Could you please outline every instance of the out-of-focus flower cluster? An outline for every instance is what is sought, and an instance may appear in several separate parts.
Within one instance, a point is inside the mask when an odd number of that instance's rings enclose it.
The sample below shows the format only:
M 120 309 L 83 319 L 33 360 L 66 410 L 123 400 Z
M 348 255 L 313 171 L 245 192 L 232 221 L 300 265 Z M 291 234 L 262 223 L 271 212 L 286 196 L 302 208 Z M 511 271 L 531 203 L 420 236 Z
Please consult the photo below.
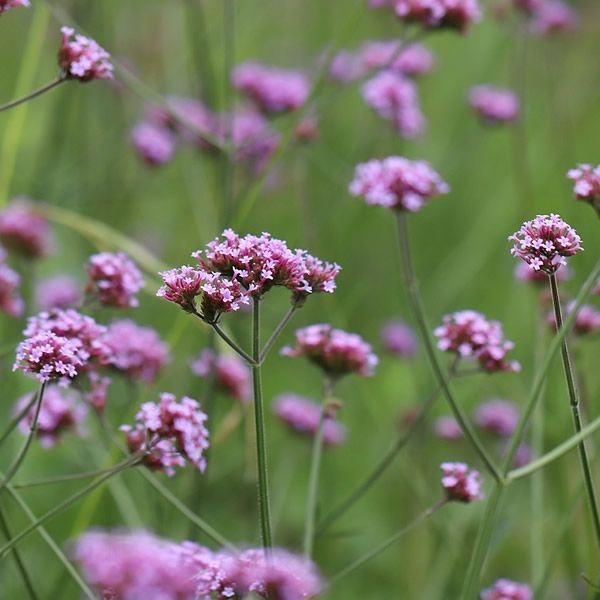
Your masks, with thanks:
M 372 351 L 372 347 L 358 335 L 333 328 L 327 324 L 315 324 L 295 331 L 296 344 L 294 348 L 287 346 L 281 349 L 281 354 L 290 357 L 304 356 L 323 370 L 328 376 L 336 378 L 347 374 L 354 373 L 364 376 L 371 376 L 378 362 L 378 358 Z
M 48 222 L 36 209 L 33 203 L 26 198 L 20 197 L 13 200 L 5 209 L 0 212 L 0 241 L 7 251 L 15 253 L 29 259 L 37 259 L 48 255 L 52 249 L 52 242 Z
M 600 216 L 600 165 L 594 167 L 589 164 L 579 164 L 576 168 L 570 169 L 567 174 L 568 178 L 575 182 L 573 190 L 575 196 L 578 200 L 582 200 L 589 203 L 596 211 Z
M 29 0 L 0 0 L 0 14 L 1 14 L 13 8 L 21 6 L 22 7 L 30 7 L 30 3 Z
M 96 79 L 108 79 L 113 77 L 113 66 L 109 61 L 110 55 L 92 39 L 75 33 L 74 29 L 65 26 L 61 28 L 62 40 L 58 56 L 59 65 L 67 78 L 86 82 Z
M 478 85 L 470 89 L 469 96 L 469 104 L 476 112 L 480 117 L 483 122 L 493 124 L 505 123 L 513 121 L 517 119 L 519 115 L 520 105 L 518 97 L 512 90 L 485 85 Z
M 20 295 L 20 285 L 21 279 L 18 273 L 8 266 L 6 262 L 6 253 L 0 246 L 0 311 L 14 317 L 21 315 L 24 309 L 24 303 Z
M 578 335 L 592 334 L 600 330 L 600 311 L 592 305 L 585 304 L 580 306 L 577 312 L 573 328 L 573 332 Z M 554 310 L 546 316 L 546 320 L 549 326 L 555 331 L 557 327 Z M 575 306 L 575 301 L 570 301 L 564 306 L 565 317 L 569 315 L 573 310 Z
M 533 600 L 533 592 L 530 586 L 526 584 L 513 581 L 505 578 L 500 578 L 492 586 L 482 591 L 481 596 L 481 600 Z
M 381 339 L 384 349 L 391 353 L 404 358 L 414 358 L 418 350 L 418 340 L 412 328 L 402 321 L 398 320 L 390 320 L 385 323 L 381 331 Z
M 445 462 L 440 465 L 443 473 L 441 482 L 446 494 L 446 498 L 450 501 L 455 501 L 467 503 L 484 498 L 481 488 L 480 477 L 478 471 L 470 469 L 467 464 L 458 462 Z

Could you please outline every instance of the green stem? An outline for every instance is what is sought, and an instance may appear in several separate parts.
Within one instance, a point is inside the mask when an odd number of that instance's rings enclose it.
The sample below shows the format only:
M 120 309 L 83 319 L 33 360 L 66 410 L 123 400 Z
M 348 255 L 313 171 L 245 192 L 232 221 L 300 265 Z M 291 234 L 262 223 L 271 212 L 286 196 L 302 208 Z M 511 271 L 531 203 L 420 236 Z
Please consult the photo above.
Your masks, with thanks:
M 447 499 L 445 498 L 423 512 L 411 523 L 393 535 L 381 544 L 370 551 L 331 577 L 329 581 L 330 585 L 337 583 L 340 579 L 347 575 L 388 548 L 402 537 L 424 521 L 430 517 L 447 503 Z
M 13 462 L 9 467 L 0 484 L 0 493 L 11 480 L 17 472 L 24 460 L 37 431 L 37 426 L 42 405 L 44 392 L 46 387 L 46 382 L 43 382 L 40 387 L 37 396 L 34 414 L 29 433 L 19 453 Z
M 27 403 L 21 411 L 12 418 L 7 427 L 3 433 L 0 437 L 0 446 L 10 434 L 18 425 L 21 420 L 26 416 L 35 403 L 37 399 L 37 394 L 32 394 L 31 400 Z M 14 346 L 13 349 L 14 352 Z
M 273 345 L 298 308 L 298 306 L 295 302 L 290 308 L 276 327 L 271 335 L 265 344 L 259 356 L 259 363 L 262 364 Z
M 253 298 L 253 307 L 252 349 L 254 364 L 251 365 L 252 371 L 256 438 L 258 481 L 258 506 L 260 519 L 261 537 L 263 548 L 267 549 L 272 547 L 270 504 L 268 485 L 267 450 L 261 376 L 261 367 L 259 363 L 260 351 L 260 298 Z
M 37 600 L 38 597 L 34 589 L 30 578 L 24 563 L 17 549 L 13 547 L 13 555 L 17 569 L 21 576 L 29 597 L 33 600 Z M 0 506 L 0 526 L 7 540 L 10 540 L 12 536 L 8 523 Z
M 78 473 L 67 474 L 54 477 L 13 484 L 13 489 L 20 489 L 60 483 L 95 477 L 114 471 L 115 467 L 113 467 Z
M 561 352 L 575 431 L 579 434 L 583 431 L 579 406 L 580 402 L 566 337 L 562 337 Z M 600 520 L 590 464 L 583 438 L 578 444 L 578 448 L 590 510 L 591 512 L 597 544 L 600 549 Z M 556 277 L 553 272 L 549 278 L 556 324 L 558 332 L 563 329 L 563 320 L 560 299 Z
M 404 281 L 413 313 L 425 347 L 428 358 L 436 379 L 444 394 L 464 435 L 470 442 L 490 473 L 496 481 L 502 481 L 502 475 L 487 452 L 453 395 L 443 373 L 430 337 L 430 333 L 420 295 L 411 257 L 406 214 L 401 211 L 397 211 L 397 227 Z
M 312 556 L 314 543 L 317 503 L 318 498 L 319 478 L 323 446 L 325 420 L 329 402 L 332 397 L 333 387 L 333 381 L 330 377 L 326 376 L 324 383 L 324 391 L 318 427 L 313 440 L 311 458 L 306 508 L 305 521 L 304 540 L 303 547 L 305 556 L 310 559 Z
M 66 80 L 65 76 L 61 74 L 58 78 L 27 94 L 4 104 L 0 105 L 0 113 L 20 105 L 41 95 L 53 89 Z
M 251 356 L 246 352 L 235 342 L 231 339 L 217 323 L 210 323 L 211 326 L 217 334 L 226 344 L 244 360 L 251 366 L 255 365 L 256 359 Z M 200 316 L 197 312 L 196 314 Z

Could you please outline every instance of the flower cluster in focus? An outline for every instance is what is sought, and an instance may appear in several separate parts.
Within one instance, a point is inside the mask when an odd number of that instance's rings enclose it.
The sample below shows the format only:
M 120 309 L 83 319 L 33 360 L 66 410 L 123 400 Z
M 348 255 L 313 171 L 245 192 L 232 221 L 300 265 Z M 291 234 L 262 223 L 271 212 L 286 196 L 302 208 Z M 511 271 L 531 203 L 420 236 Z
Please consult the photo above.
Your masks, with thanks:
M 480 476 L 478 472 L 469 468 L 465 463 L 455 462 L 446 462 L 441 464 L 443 475 L 441 482 L 446 494 L 447 500 L 468 503 L 476 500 L 480 500 L 484 497 L 480 488 Z
M 58 62 L 66 77 L 70 79 L 76 79 L 83 83 L 96 79 L 108 79 L 113 77 L 113 66 L 109 61 L 110 55 L 92 39 L 76 33 L 71 27 L 61 27 L 62 41 L 58 55 Z

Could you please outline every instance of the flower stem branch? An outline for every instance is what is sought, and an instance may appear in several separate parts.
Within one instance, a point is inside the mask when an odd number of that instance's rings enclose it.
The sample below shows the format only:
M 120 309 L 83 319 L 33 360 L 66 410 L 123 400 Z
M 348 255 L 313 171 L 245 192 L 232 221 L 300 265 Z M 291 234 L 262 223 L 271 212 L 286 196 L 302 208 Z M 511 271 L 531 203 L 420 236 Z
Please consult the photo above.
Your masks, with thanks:
M 267 341 L 264 346 L 259 356 L 259 363 L 262 364 L 273 345 L 278 338 L 281 333 L 293 316 L 298 307 L 294 302 L 290 308 L 276 327 Z
M 235 352 L 244 360 L 248 363 L 249 366 L 253 366 L 258 361 L 251 356 L 245 351 L 225 333 L 223 329 L 216 323 L 210 323 L 211 326 L 220 338 Z
M 34 91 L 26 95 L 1 105 L 0 106 L 0 112 L 8 110 L 35 98 L 53 89 L 67 80 L 63 73 L 59 77 Z
M 0 446 L 10 434 L 18 425 L 21 420 L 25 417 L 36 402 L 37 398 L 37 395 L 33 394 L 29 402 L 12 418 L 7 427 L 0 437 Z

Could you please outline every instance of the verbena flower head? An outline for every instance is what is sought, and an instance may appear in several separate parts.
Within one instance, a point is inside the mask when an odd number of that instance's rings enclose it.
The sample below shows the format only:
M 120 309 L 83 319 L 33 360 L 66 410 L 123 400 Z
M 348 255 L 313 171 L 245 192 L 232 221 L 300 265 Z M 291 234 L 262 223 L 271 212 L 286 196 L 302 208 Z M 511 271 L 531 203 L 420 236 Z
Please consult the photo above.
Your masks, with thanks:
M 465 463 L 455 462 L 445 462 L 440 465 L 443 472 L 443 476 L 441 482 L 446 494 L 447 500 L 468 503 L 476 500 L 480 500 L 484 497 L 480 488 L 480 476 L 478 471 L 470 469 Z
M 172 112 L 168 112 L 161 108 L 154 108 L 149 115 L 148 120 L 159 126 L 166 127 L 180 135 L 183 139 L 197 147 L 199 150 L 213 152 L 215 148 L 212 138 L 218 138 L 221 133 L 219 120 L 212 111 L 207 108 L 202 102 L 194 98 L 175 96 L 168 96 L 167 103 Z
M 175 152 L 177 145 L 177 141 L 173 132 L 166 128 L 150 122 L 142 122 L 135 126 L 130 133 L 130 141 L 137 154 L 144 163 L 150 166 L 160 166 L 169 162 L 172 158 Z
M 543 285 L 545 289 L 547 287 L 548 279 L 547 274 L 543 271 L 534 271 L 525 262 L 520 262 L 516 265 L 515 272 L 515 277 L 520 281 Z M 572 272 L 568 265 L 565 265 L 558 268 L 555 274 L 557 281 L 565 281 L 571 278 Z
M 72 545 L 71 556 L 79 565 L 85 580 L 101 597 L 122 600 L 193 600 L 196 596 L 198 565 L 184 545 L 161 539 L 146 531 L 122 532 L 92 531 L 82 534 Z
M 269 113 L 275 113 L 293 111 L 302 106 L 308 98 L 310 91 L 310 85 L 308 79 L 302 72 L 294 70 L 288 70 L 270 67 L 254 62 L 246 62 L 236 67 L 233 72 L 232 77 L 233 86 L 251 99 L 262 112 Z
M 371 376 L 378 362 L 378 358 L 372 351 L 372 347 L 358 335 L 338 329 L 333 329 L 329 324 L 316 324 L 297 330 L 295 334 L 296 338 L 296 348 L 283 347 L 280 354 L 291 357 L 304 356 L 322 369 L 331 377 L 338 377 L 352 373 L 356 373 L 362 376 Z
M 3 249 L 0 247 L 0 311 L 10 316 L 16 317 L 22 314 L 24 310 L 24 302 L 20 295 L 20 278 L 19 274 L 9 267 L 5 261 L 6 256 Z
M 86 289 L 87 294 L 95 299 L 103 306 L 122 308 L 134 307 L 138 306 L 137 294 L 145 284 L 141 273 L 135 263 L 123 252 L 112 253 L 104 252 L 90 256 L 86 269 L 89 279 Z
M 0 241 L 6 249 L 30 259 L 42 258 L 50 253 L 52 248 L 52 243 L 48 221 L 35 208 L 26 198 L 17 198 L 0 213 Z
M 588 304 L 584 304 L 579 307 L 575 318 L 575 322 L 573 326 L 573 332 L 578 335 L 592 334 L 600 330 L 600 311 L 593 306 Z M 551 328 L 556 332 L 556 322 L 554 310 L 546 316 L 546 321 Z M 575 301 L 570 301 L 564 306 L 565 318 L 572 312 L 575 306 Z
M 567 32 L 576 29 L 578 22 L 577 15 L 570 5 L 565 3 L 560 0 L 545 0 L 534 10 L 530 25 L 531 31 L 538 35 L 545 35 L 555 33 Z
M 110 350 L 111 365 L 132 379 L 152 383 L 169 359 L 169 348 L 154 329 L 138 325 L 134 321 L 127 319 L 115 321 L 109 325 L 106 338 L 106 343 Z
M 456 419 L 452 416 L 446 415 L 447 416 L 442 416 L 436 419 L 433 425 L 434 432 L 437 437 L 444 440 L 453 441 L 461 439 L 463 435 L 460 425 Z
M 471 24 L 481 20 L 481 11 L 477 0 L 395 0 L 394 5 L 396 15 L 406 22 L 416 22 L 426 28 L 447 28 L 456 29 L 463 34 Z
M 361 65 L 364 72 L 367 72 L 384 68 L 390 71 L 409 76 L 415 76 L 424 74 L 430 71 L 433 67 L 435 60 L 431 51 L 421 44 L 414 43 L 404 47 L 396 40 L 378 41 L 368 42 L 362 45 L 358 52 L 357 58 Z
M 78 79 L 81 83 L 97 79 L 108 79 L 113 77 L 113 66 L 109 61 L 110 55 L 93 40 L 82 35 L 75 33 L 74 29 L 65 26 L 61 28 L 62 40 L 58 55 L 58 64 L 68 79 Z
M 514 431 L 520 418 L 520 412 L 515 403 L 501 399 L 491 399 L 480 404 L 477 408 L 475 414 L 475 423 L 484 430 L 502 437 L 509 437 Z
M 55 308 L 65 309 L 77 306 L 82 301 L 82 287 L 74 278 L 69 275 L 64 274 L 55 276 L 41 280 L 37 284 L 35 293 L 37 306 L 44 311 L 49 311 Z
M 530 586 L 526 584 L 513 581 L 505 578 L 500 578 L 492 586 L 486 589 L 481 592 L 481 600 L 533 600 L 533 592 Z
M 416 354 L 418 350 L 418 343 L 417 338 L 412 328 L 402 321 L 398 320 L 390 320 L 385 323 L 381 331 L 381 339 L 384 347 L 387 351 L 404 358 L 413 358 Z
M 205 349 L 200 354 L 190 365 L 193 373 L 203 378 L 213 378 L 219 389 L 242 403 L 246 403 L 250 402 L 252 393 L 251 386 L 251 373 L 249 368 L 243 360 L 232 354 L 220 354 L 217 356 L 211 349 Z
M 280 136 L 263 116 L 255 110 L 245 108 L 234 112 L 232 124 L 228 119 L 222 127 L 224 132 L 230 131 L 231 141 L 235 149 L 234 156 L 235 161 L 245 166 L 252 172 L 257 174 L 263 171 L 280 142 Z
M 469 104 L 477 113 L 484 122 L 494 124 L 511 122 L 517 119 L 519 115 L 520 107 L 518 96 L 512 90 L 485 85 L 479 85 L 471 88 L 469 95 Z
M 0 14 L 4 13 L 12 8 L 19 7 L 29 7 L 30 5 L 29 0 L 0 0 Z
M 128 446 L 132 453 L 142 450 L 146 452 L 142 462 L 152 469 L 164 471 L 169 476 L 174 475 L 174 466 L 185 466 L 186 460 L 194 465 L 203 473 L 206 467 L 206 461 L 202 453 L 209 447 L 208 432 L 204 424 L 208 416 L 201 410 L 198 402 L 188 397 L 183 397 L 179 403 L 172 393 L 161 393 L 159 402 L 145 402 L 135 416 L 137 422 L 135 426 L 123 425 L 119 428 L 126 433 Z
M 362 196 L 368 204 L 382 206 L 396 210 L 414 212 L 420 210 L 430 199 L 449 192 L 449 187 L 426 161 L 412 161 L 403 157 L 391 156 L 380 160 L 376 159 L 357 165 L 355 171 L 354 180 L 350 183 L 349 192 L 355 196 Z
M 316 435 L 321 416 L 321 406 L 313 401 L 295 394 L 288 393 L 277 396 L 273 405 L 273 412 L 285 423 L 295 431 L 312 437 Z M 323 427 L 323 438 L 324 444 L 329 446 L 338 445 L 344 442 L 346 437 L 346 428 L 332 416 L 326 412 Z
M 594 167 L 588 164 L 579 164 L 576 168 L 569 170 L 567 174 L 568 178 L 575 181 L 573 191 L 576 199 L 588 202 L 596 211 L 600 215 L 600 165 Z
M 438 339 L 437 347 L 441 350 L 454 353 L 461 358 L 475 358 L 483 370 L 490 373 L 501 371 L 515 372 L 521 369 L 518 362 L 505 360 L 507 353 L 515 346 L 512 342 L 505 340 L 501 324 L 497 321 L 490 321 L 482 314 L 472 310 L 465 310 L 445 315 L 442 320 L 443 324 L 434 330 L 434 334 Z
M 53 447 L 66 431 L 82 434 L 81 425 L 87 414 L 87 408 L 80 400 L 77 394 L 54 385 L 49 385 L 45 389 L 40 410 L 35 434 L 41 445 L 46 448 Z M 28 412 L 19 422 L 19 430 L 25 435 L 29 435 L 35 412 L 35 405 Z M 12 411 L 13 415 L 19 414 L 32 400 L 34 394 L 27 394 L 19 399 Z
M 392 122 L 394 126 L 401 136 L 411 139 L 421 135 L 425 126 L 425 119 L 421 111 L 417 89 L 413 81 L 397 73 L 390 71 L 382 71 L 364 84 L 361 89 L 362 96 L 367 105 L 374 109 L 381 118 Z
M 532 220 L 524 222 L 521 228 L 507 239 L 515 243 L 511 251 L 512 255 L 522 259 L 531 269 L 537 271 L 541 270 L 550 275 L 554 273 L 562 265 L 566 265 L 565 258 L 573 255 L 582 250 L 581 239 L 575 230 L 571 227 L 556 214 L 538 215 Z

